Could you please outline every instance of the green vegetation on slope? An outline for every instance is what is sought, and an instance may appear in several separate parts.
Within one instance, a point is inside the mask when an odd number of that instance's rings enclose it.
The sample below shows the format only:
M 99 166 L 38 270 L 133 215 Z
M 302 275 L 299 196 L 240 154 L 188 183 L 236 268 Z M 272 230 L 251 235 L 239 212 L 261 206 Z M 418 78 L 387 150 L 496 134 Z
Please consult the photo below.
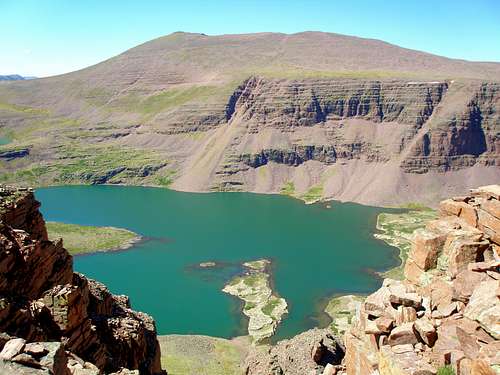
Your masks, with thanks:
M 377 229 L 382 232 L 374 235 L 377 238 L 382 240 L 391 246 L 397 247 L 400 251 L 401 265 L 390 270 L 384 273 L 384 277 L 396 279 L 403 279 L 404 266 L 412 245 L 412 240 L 414 231 L 424 227 L 428 221 L 435 219 L 437 216 L 436 211 L 426 208 L 425 209 L 415 210 L 403 213 L 396 214 L 390 213 L 380 213 L 377 219 Z
M 0 183 L 21 183 L 32 186 L 41 186 L 49 184 L 75 184 L 82 183 L 86 184 L 107 183 L 127 183 L 131 184 L 149 180 L 152 185 L 167 186 L 171 183 L 174 172 L 165 168 L 168 163 L 160 154 L 154 151 L 142 150 L 126 147 L 121 147 L 102 144 L 89 145 L 73 142 L 59 148 L 57 159 L 50 162 L 37 163 L 21 166 L 15 170 L 0 174 Z
M 161 358 L 162 368 L 168 369 L 169 375 L 189 375 L 193 374 L 216 375 L 236 375 L 244 373 L 239 365 L 245 357 L 249 346 L 249 339 L 244 337 L 230 340 L 205 336 L 191 335 L 168 335 L 158 337 L 162 354 Z
M 453 368 L 449 365 L 441 367 L 437 370 L 437 375 L 455 375 L 455 372 Z
M 293 182 L 291 181 L 287 181 L 282 187 L 280 191 L 280 194 L 292 196 L 295 194 L 295 187 Z
M 49 239 L 54 240 L 62 238 L 64 246 L 70 254 L 75 255 L 102 251 L 122 249 L 128 247 L 139 238 L 138 235 L 131 231 L 119 228 L 109 227 L 84 226 L 80 225 L 60 223 L 56 222 L 46 222 L 47 230 L 49 235 Z
M 313 203 L 321 199 L 323 195 L 323 186 L 321 185 L 315 185 L 310 188 L 307 192 L 300 197 L 303 200 L 307 203 Z
M 365 298 L 364 296 L 350 295 L 343 296 L 337 296 L 328 301 L 328 303 L 324 310 L 329 315 L 332 320 L 330 327 L 336 335 L 341 335 L 347 331 L 352 322 L 352 320 Z

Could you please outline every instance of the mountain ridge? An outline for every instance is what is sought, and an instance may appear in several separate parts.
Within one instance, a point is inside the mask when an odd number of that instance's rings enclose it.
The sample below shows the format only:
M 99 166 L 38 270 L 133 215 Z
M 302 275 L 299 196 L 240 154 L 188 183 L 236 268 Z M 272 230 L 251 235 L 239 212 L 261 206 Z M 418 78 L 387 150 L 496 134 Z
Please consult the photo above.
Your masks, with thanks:
M 31 81 L 7 83 L 0 86 L 0 134 L 10 134 L 11 143 L 0 147 L 0 158 L 6 171 L 4 182 L 16 183 L 20 174 L 28 174 L 35 185 L 70 183 L 121 183 L 163 186 L 189 191 L 240 190 L 275 194 L 290 184 L 294 185 L 293 195 L 300 198 L 314 188 L 319 198 L 349 200 L 370 204 L 391 205 L 419 201 L 433 205 L 442 198 L 481 183 L 494 183 L 498 178 L 499 139 L 500 63 L 479 63 L 456 60 L 405 49 L 380 41 L 328 33 L 306 32 L 295 34 L 266 33 L 213 36 L 185 33 L 175 33 L 144 43 L 106 61 L 73 73 Z M 421 191 L 420 186 L 433 186 L 428 192 Z

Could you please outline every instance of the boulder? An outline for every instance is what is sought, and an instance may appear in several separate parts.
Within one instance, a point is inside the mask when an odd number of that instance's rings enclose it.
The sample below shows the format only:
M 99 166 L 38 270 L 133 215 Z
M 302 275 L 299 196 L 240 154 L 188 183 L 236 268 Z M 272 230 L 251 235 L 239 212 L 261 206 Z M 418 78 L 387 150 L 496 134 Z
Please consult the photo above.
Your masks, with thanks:
M 374 321 L 377 327 L 382 333 L 389 333 L 394 323 L 394 320 L 391 318 L 385 316 L 377 318 L 375 321 Z
M 395 321 L 395 325 L 398 326 L 402 325 L 402 324 L 414 322 L 417 318 L 416 310 L 412 307 L 400 306 L 398 306 Z
M 477 272 L 467 269 L 458 273 L 452 284 L 453 288 L 453 299 L 458 300 L 463 302 L 467 302 L 474 291 L 480 283 L 489 279 L 488 275 L 484 272 Z
M 483 210 L 492 216 L 497 219 L 500 219 L 500 201 L 495 199 L 487 199 L 482 202 L 480 206 L 482 210 Z
M 430 347 L 433 346 L 437 338 L 437 334 L 436 329 L 432 323 L 428 318 L 424 317 L 423 318 L 416 320 L 414 324 L 415 331 L 417 332 L 420 338 L 424 343 Z
M 390 346 L 409 344 L 416 344 L 418 341 L 413 328 L 413 323 L 405 323 L 401 325 L 394 328 L 389 335 L 388 342 Z
M 424 271 L 431 269 L 436 267 L 438 255 L 444 245 L 446 238 L 446 234 L 428 229 L 416 230 L 414 236 L 414 243 L 411 250 L 410 255 L 411 258 L 418 267 Z
M 451 248 L 448 257 L 449 267 L 447 273 L 453 278 L 461 271 L 467 268 L 468 264 L 482 260 L 484 252 L 489 248 L 489 242 L 485 240 L 481 241 L 472 241 L 466 238 L 460 237 L 454 240 L 450 246 Z
M 500 244 L 500 220 L 487 212 L 483 210 L 478 210 L 478 228 L 486 233 L 495 244 Z
M 1 352 L 0 353 L 0 359 L 6 360 L 10 360 L 17 355 L 21 353 L 25 346 L 26 341 L 24 339 L 20 338 L 16 338 L 9 340 L 4 346 Z
M 496 339 L 500 341 L 500 301 L 499 294 L 500 282 L 494 279 L 481 282 L 472 295 L 466 308 L 465 307 L 464 315 L 470 319 L 475 320 L 492 336 Z
M 379 374 L 384 375 L 435 375 L 437 371 L 434 367 L 425 361 L 425 360 L 412 350 L 402 350 L 402 346 L 397 346 L 397 352 L 394 352 L 394 347 L 385 346 L 380 349 L 379 358 Z M 358 373 L 361 374 L 371 374 L 369 373 Z

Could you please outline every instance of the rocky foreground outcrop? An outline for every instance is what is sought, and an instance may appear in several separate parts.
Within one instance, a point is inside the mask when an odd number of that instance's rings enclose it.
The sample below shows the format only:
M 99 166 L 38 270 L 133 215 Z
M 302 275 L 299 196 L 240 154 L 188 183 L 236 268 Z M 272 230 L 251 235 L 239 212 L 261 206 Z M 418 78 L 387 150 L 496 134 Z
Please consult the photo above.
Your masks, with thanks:
M 330 329 L 311 329 L 296 336 L 288 340 L 279 341 L 274 347 L 263 346 L 253 347 L 245 360 L 244 366 L 246 375 L 262 375 L 266 374 L 279 375 L 314 375 L 318 374 L 331 375 L 336 373 L 338 368 L 342 368 L 341 363 L 344 353 L 344 347 L 338 338 L 333 335 Z
M 125 374 L 162 374 L 160 362 L 160 352 L 154 320 L 146 314 L 132 310 L 127 296 L 117 296 L 110 293 L 103 284 L 73 272 L 72 258 L 64 248 L 61 241 L 48 241 L 44 220 L 39 210 L 39 205 L 31 191 L 0 187 L 0 374 L 43 374 L 66 375 L 72 374 L 87 375 L 108 373 Z
M 472 190 L 469 195 L 443 201 L 440 205 L 440 218 L 429 222 L 425 229 L 416 231 L 413 244 L 405 269 L 405 281 L 385 279 L 382 287 L 365 300 L 351 328 L 345 335 L 346 354 L 345 361 L 347 373 L 352 375 L 373 374 L 389 375 L 398 374 L 436 374 L 443 366 L 451 366 L 457 375 L 472 374 L 494 374 L 500 371 L 500 185 L 494 185 Z

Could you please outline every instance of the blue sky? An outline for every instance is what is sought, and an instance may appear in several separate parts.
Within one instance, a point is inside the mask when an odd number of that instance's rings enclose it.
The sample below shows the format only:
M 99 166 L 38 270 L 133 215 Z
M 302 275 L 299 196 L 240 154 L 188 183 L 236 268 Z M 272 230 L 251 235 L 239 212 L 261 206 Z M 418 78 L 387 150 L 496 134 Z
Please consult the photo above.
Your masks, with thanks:
M 75 70 L 91 65 L 120 53 L 138 44 L 175 31 L 188 31 L 210 34 L 243 33 L 267 31 L 291 33 L 309 30 L 326 31 L 379 39 L 405 47 L 429 52 L 450 57 L 481 61 L 500 61 L 500 0 L 494 0 L 280 0 L 150 0 L 0 0 L 0 74 L 18 73 L 25 75 L 47 76 Z

